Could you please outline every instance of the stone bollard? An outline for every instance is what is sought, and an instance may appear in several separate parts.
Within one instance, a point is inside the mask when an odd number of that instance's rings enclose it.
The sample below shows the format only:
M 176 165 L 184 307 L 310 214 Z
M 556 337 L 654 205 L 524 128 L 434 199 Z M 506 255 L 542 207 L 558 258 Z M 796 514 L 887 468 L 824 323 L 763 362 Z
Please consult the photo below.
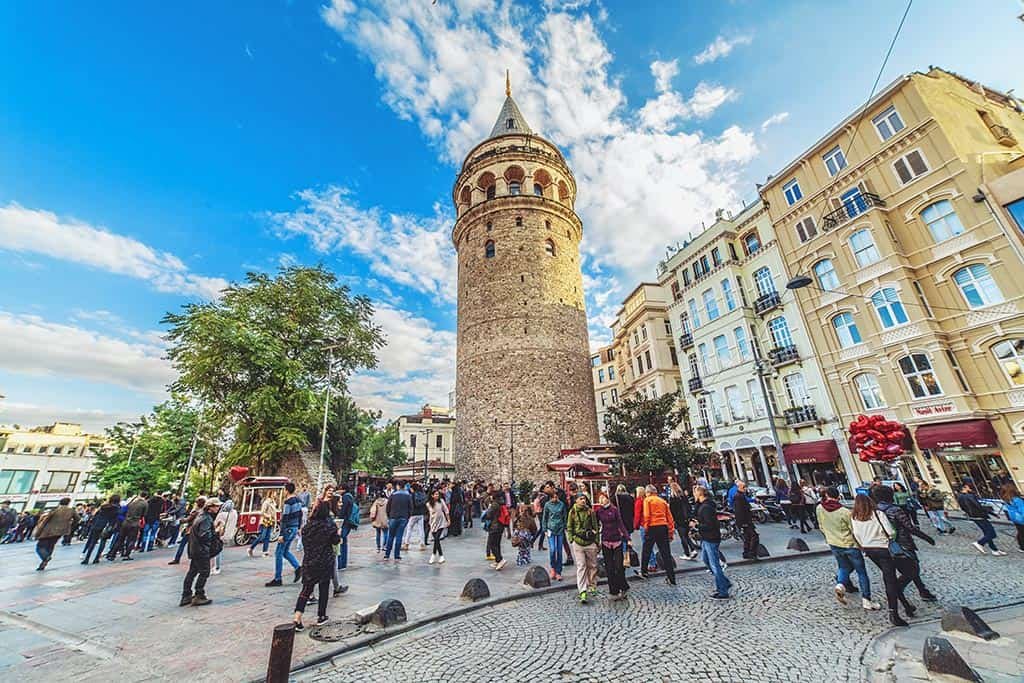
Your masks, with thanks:
M 801 538 L 795 537 L 791 538 L 787 545 L 787 550 L 794 550 L 800 552 L 808 552 L 809 548 L 805 541 Z
M 756 555 L 758 558 L 769 557 L 770 554 L 766 547 L 762 544 L 758 544 Z
M 956 609 L 944 612 L 941 623 L 943 631 L 957 631 L 967 633 L 986 640 L 993 640 L 1000 637 L 999 633 L 995 632 L 977 613 L 966 607 L 960 607 Z
M 477 578 L 471 578 L 465 585 L 461 594 L 461 598 L 473 602 L 490 597 L 490 593 L 488 585 L 483 579 Z
M 289 678 L 294 640 L 295 626 L 292 622 L 286 624 L 282 624 L 274 627 L 266 678 L 266 683 L 287 683 Z
M 386 628 L 401 623 L 405 623 L 407 619 L 406 611 L 402 602 L 394 599 L 389 599 L 380 602 L 372 617 L 373 623 Z
M 546 570 L 542 567 L 537 565 L 532 565 L 527 571 L 523 581 L 524 585 L 533 588 L 541 588 L 550 586 L 550 578 Z
M 923 662 L 928 672 L 954 676 L 967 681 L 979 682 L 983 679 L 971 668 L 947 639 L 937 636 L 931 636 L 926 639 L 923 650 Z

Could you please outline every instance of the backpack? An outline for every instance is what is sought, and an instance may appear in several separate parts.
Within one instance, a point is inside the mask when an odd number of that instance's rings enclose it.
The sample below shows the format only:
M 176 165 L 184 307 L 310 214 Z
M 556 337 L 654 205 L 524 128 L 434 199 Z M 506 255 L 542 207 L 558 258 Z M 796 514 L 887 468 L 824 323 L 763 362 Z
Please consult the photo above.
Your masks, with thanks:
M 501 505 L 498 516 L 497 521 L 500 525 L 507 527 L 510 525 L 510 515 L 508 507 L 505 505 Z
M 346 521 L 351 527 L 356 528 L 359 526 L 361 519 L 361 511 L 357 502 L 353 499 L 349 516 Z

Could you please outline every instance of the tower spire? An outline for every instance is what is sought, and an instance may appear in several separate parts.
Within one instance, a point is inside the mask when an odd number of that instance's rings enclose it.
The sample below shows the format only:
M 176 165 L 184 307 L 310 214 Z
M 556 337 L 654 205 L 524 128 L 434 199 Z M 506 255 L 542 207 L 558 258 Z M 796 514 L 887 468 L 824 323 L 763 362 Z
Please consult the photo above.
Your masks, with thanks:
M 510 73 L 508 69 L 506 69 L 506 89 L 505 87 L 506 96 L 509 97 L 511 96 L 510 77 Z

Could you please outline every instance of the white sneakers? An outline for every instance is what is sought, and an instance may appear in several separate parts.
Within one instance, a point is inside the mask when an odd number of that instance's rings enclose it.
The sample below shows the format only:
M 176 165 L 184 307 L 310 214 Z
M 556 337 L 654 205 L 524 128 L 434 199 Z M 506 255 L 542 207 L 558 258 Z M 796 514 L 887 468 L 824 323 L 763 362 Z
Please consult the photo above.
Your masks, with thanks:
M 221 569 L 214 567 L 216 568 L 213 568 L 211 573 L 214 575 L 218 575 L 221 573 Z
M 437 563 L 439 564 L 443 564 L 446 561 L 444 556 L 439 554 Z
M 982 554 L 987 554 L 987 552 L 985 548 L 977 542 L 972 543 L 972 545 Z
M 997 550 L 992 551 L 992 556 L 1005 556 L 1007 553 L 1003 551 Z
M 496 571 L 500 571 L 506 564 L 506 559 L 505 561 L 504 559 L 494 565 L 493 567 Z
M 428 561 L 428 564 L 434 564 L 437 560 L 437 556 L 435 552 L 434 555 L 433 553 Z
M 871 600 L 866 598 L 862 598 L 862 605 L 863 609 L 867 610 L 872 611 L 880 610 L 881 606 L 880 604 Z
M 836 599 L 839 603 L 845 605 L 847 604 L 846 595 L 846 587 L 840 583 L 835 585 L 834 591 Z

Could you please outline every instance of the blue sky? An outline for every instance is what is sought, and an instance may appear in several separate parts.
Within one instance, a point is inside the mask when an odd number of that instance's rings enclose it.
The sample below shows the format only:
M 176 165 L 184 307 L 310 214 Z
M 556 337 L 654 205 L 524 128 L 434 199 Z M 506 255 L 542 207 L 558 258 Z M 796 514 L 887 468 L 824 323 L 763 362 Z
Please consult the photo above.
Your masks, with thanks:
M 488 132 L 502 102 L 504 68 L 511 68 L 514 94 L 531 125 L 564 148 L 580 184 L 577 209 L 585 221 L 584 258 L 592 341 L 600 343 L 620 299 L 639 279 L 650 279 L 666 244 L 682 239 L 719 207 L 733 208 L 755 196 L 753 184 L 786 163 L 865 99 L 904 6 L 895 2 L 497 2 L 493 0 L 268 2 L 246 7 L 187 2 L 165 7 L 127 3 L 99 13 L 84 3 L 65 3 L 59 12 L 39 3 L 4 3 L 0 16 L 0 223 L 0 422 L 82 421 L 92 428 L 142 413 L 160 399 L 171 373 L 163 357 L 159 318 L 189 301 L 213 297 L 222 283 L 285 263 L 325 263 L 354 288 L 378 301 L 378 319 L 391 339 L 378 371 L 353 378 L 350 391 L 365 405 L 393 415 L 425 402 L 444 403 L 454 379 L 454 255 L 449 244 L 451 183 L 464 153 Z M 974 3 L 916 0 L 882 81 L 936 64 L 1003 89 L 1022 88 L 1020 64 L 1024 63 L 1024 6 L 1015 0 Z

